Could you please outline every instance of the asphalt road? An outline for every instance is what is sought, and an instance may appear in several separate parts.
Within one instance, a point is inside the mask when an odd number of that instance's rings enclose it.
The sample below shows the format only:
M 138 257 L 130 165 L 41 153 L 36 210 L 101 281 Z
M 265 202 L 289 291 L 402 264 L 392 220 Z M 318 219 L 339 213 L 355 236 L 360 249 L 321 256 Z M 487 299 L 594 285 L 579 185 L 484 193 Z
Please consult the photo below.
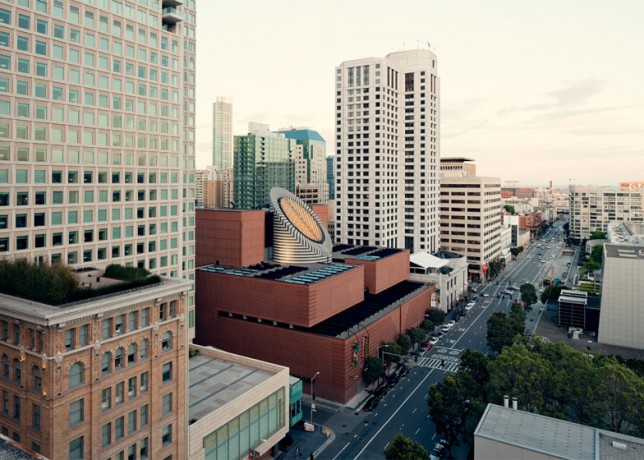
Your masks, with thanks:
M 563 223 L 559 222 L 543 237 L 549 241 L 537 249 L 537 243 L 521 254 L 495 281 L 488 285 L 480 284 L 474 285 L 478 298 L 474 307 L 430 350 L 415 363 L 410 363 L 411 371 L 382 400 L 373 412 L 361 412 L 335 429 L 337 439 L 323 452 L 321 459 L 371 459 L 384 458 L 384 451 L 396 433 L 400 432 L 420 443 L 430 452 L 437 439 L 435 428 L 428 415 L 427 396 L 429 386 L 441 380 L 447 372 L 455 372 L 458 368 L 462 351 L 467 348 L 487 353 L 486 335 L 487 331 L 486 322 L 494 311 L 509 311 L 511 303 L 519 297 L 519 285 L 532 282 L 538 290 L 544 277 L 555 275 L 555 262 L 561 253 L 561 237 L 556 233 Z M 333 427 L 335 415 L 319 408 L 315 415 L 318 422 Z M 469 446 L 461 446 L 453 449 L 453 455 L 457 458 L 465 458 Z M 533 319 L 526 327 L 534 331 L 537 322 Z M 505 290 L 513 293 L 511 300 L 508 295 L 496 297 Z M 541 264 L 539 253 L 546 262 Z M 556 243 L 550 240 L 556 236 Z M 516 290 L 508 289 L 512 285 Z

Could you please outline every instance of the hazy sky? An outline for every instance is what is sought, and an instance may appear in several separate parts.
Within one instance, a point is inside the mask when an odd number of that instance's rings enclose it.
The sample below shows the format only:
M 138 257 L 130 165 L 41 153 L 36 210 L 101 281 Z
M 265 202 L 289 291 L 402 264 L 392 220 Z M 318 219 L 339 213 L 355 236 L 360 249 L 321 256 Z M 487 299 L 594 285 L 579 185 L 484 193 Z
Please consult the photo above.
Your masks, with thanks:
M 233 97 L 234 134 L 246 134 L 249 121 L 269 123 L 272 129 L 303 125 L 319 131 L 327 141 L 327 153 L 333 153 L 334 103 L 334 68 L 343 61 L 370 56 L 385 56 L 388 52 L 427 46 L 428 41 L 437 55 L 441 89 L 441 156 L 467 156 L 475 159 L 479 175 L 495 176 L 529 185 L 545 184 L 549 180 L 561 185 L 576 184 L 616 185 L 621 180 L 644 180 L 644 0 L 462 0 L 242 0 L 230 1 L 198 0 L 197 131 L 197 166 L 211 165 L 212 102 L 221 95 Z

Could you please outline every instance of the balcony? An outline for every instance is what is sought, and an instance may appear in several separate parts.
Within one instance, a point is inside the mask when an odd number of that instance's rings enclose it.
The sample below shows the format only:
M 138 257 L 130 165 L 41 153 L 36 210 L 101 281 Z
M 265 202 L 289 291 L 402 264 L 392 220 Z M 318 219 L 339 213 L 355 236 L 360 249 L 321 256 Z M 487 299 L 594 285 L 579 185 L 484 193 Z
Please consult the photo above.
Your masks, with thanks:
M 162 22 L 164 26 L 173 26 L 180 22 L 184 20 L 178 13 L 176 7 L 164 7 L 162 10 Z M 167 3 L 164 1 L 164 5 Z
M 162 3 L 162 7 L 164 8 L 169 7 L 173 7 L 182 6 L 184 2 L 181 0 L 163 0 Z

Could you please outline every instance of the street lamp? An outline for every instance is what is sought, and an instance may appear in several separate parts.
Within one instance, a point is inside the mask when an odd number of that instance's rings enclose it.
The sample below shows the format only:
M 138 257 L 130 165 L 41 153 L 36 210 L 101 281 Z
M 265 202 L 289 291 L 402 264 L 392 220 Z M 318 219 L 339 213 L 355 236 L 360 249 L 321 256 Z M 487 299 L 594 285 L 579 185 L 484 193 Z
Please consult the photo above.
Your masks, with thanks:
M 319 370 L 311 379 L 311 401 L 310 418 L 310 422 L 312 426 L 313 424 L 313 414 L 315 406 L 313 400 L 314 402 L 314 395 L 313 390 L 314 386 L 314 380 L 316 376 L 320 374 Z

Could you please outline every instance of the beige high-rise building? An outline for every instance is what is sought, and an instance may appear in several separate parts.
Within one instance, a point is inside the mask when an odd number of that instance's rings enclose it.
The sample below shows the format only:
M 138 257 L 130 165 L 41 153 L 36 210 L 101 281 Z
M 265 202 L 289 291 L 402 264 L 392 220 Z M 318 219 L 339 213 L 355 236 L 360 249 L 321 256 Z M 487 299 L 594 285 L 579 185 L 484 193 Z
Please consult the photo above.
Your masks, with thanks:
M 577 240 L 587 239 L 596 231 L 607 232 L 609 223 L 619 221 L 644 222 L 644 190 L 639 189 L 615 190 L 608 187 L 596 186 L 584 186 L 573 185 L 569 186 L 570 198 L 570 238 Z
M 467 158 L 442 158 L 441 163 L 441 248 L 467 256 L 469 279 L 474 280 L 483 278 L 489 263 L 500 257 L 501 247 L 501 180 L 497 178 L 476 176 L 475 165 L 467 162 L 474 160 Z
M 421 49 L 391 53 L 383 58 L 364 58 L 344 62 L 336 68 L 335 104 L 336 108 L 335 191 L 336 208 L 335 225 L 335 242 L 342 243 L 407 248 L 413 253 L 423 250 L 433 253 L 439 248 L 438 224 L 440 137 L 440 102 L 436 55 L 432 51 Z
M 218 97 L 213 106 L 213 155 L 212 164 L 216 170 L 222 171 L 233 167 L 233 112 L 232 99 L 227 97 Z
M 41 263 L 63 262 L 72 266 L 105 266 L 111 263 L 144 267 L 154 272 L 176 278 L 194 279 L 194 154 L 195 110 L 195 0 L 50 1 L 25 0 L 0 3 L 0 192 L 0 258 L 23 258 Z M 187 297 L 189 327 L 194 328 L 194 304 L 192 291 Z

